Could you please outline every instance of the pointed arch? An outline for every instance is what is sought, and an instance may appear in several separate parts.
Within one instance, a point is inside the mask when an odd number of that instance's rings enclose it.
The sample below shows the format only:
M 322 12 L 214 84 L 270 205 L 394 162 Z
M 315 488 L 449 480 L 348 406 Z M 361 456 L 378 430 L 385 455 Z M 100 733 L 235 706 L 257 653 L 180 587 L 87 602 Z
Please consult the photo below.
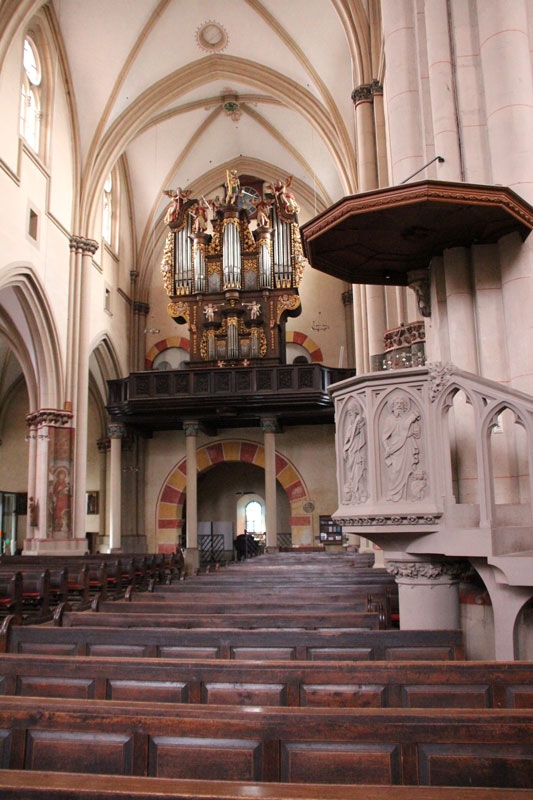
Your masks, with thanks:
M 64 374 L 59 339 L 46 293 L 30 265 L 17 263 L 8 266 L 0 271 L 0 329 L 16 354 L 25 378 L 28 389 L 30 410 L 36 410 L 40 408 L 61 408 L 64 400 Z
M 173 468 L 167 477 L 161 489 L 156 505 L 156 541 L 161 549 L 169 539 L 169 532 L 173 531 L 177 534 L 183 526 L 183 510 L 186 494 L 186 460 L 184 456 Z M 263 445 L 249 440 L 232 439 L 219 442 L 209 443 L 198 449 L 197 454 L 198 475 L 222 463 L 234 462 L 247 463 L 265 469 L 265 454 Z M 312 520 L 310 515 L 303 512 L 303 508 L 310 498 L 305 482 L 293 463 L 276 450 L 276 480 L 286 492 L 289 500 L 291 529 L 311 527 Z

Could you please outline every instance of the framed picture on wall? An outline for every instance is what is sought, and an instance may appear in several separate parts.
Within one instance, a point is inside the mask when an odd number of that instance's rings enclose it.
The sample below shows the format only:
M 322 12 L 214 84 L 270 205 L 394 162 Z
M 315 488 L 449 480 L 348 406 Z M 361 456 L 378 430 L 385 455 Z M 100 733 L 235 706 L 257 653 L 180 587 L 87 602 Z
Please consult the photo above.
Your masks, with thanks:
M 87 504 L 86 513 L 89 515 L 94 515 L 99 513 L 99 494 L 98 490 L 93 492 L 87 492 Z

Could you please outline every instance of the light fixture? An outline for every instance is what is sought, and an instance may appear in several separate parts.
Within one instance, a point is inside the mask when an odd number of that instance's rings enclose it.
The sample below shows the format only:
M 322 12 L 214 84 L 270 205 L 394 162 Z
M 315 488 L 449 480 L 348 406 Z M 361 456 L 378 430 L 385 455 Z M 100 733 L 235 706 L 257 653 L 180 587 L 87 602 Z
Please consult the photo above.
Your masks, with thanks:
M 322 321 L 321 314 L 321 310 L 318 313 L 318 318 L 313 321 L 311 326 L 312 330 L 319 332 L 329 330 L 330 327 L 328 323 Z

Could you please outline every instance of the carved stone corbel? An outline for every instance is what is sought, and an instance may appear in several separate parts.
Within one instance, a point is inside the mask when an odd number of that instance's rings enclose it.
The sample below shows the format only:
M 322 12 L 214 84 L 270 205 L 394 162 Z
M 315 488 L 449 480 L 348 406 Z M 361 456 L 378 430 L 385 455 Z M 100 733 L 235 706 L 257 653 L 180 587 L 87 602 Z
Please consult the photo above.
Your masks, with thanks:
M 427 317 L 431 316 L 430 286 L 429 273 L 427 269 L 413 270 L 407 273 L 408 285 L 416 293 L 418 308 L 422 316 Z

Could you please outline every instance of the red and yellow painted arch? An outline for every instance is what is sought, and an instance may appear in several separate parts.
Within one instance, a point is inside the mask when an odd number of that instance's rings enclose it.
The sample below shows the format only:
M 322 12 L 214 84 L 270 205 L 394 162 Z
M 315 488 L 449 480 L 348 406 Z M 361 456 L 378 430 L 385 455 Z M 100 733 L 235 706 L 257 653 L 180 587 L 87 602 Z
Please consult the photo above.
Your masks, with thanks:
M 184 337 L 168 337 L 159 341 L 149 349 L 145 356 L 145 369 L 149 370 L 152 369 L 153 362 L 159 353 L 169 348 L 178 347 L 189 352 L 190 350 L 190 340 Z
M 300 345 L 310 354 L 311 360 L 314 363 L 323 363 L 323 355 L 321 350 L 317 343 L 304 333 L 297 331 L 286 331 L 286 343 L 294 343 Z
M 172 470 L 161 490 L 156 509 L 156 525 L 157 545 L 159 552 L 171 552 L 175 547 L 177 536 L 183 526 L 183 509 L 186 493 L 186 459 L 182 458 Z M 264 469 L 265 461 L 264 446 L 256 442 L 244 440 L 228 440 L 205 445 L 197 450 L 197 466 L 199 474 L 221 464 L 231 462 L 248 463 Z M 307 488 L 303 479 L 294 466 L 285 456 L 276 451 L 276 479 L 285 490 L 289 499 L 291 513 L 290 518 L 293 541 L 297 541 L 305 530 L 309 534 L 312 527 L 311 515 L 303 513 L 303 507 L 309 500 Z

